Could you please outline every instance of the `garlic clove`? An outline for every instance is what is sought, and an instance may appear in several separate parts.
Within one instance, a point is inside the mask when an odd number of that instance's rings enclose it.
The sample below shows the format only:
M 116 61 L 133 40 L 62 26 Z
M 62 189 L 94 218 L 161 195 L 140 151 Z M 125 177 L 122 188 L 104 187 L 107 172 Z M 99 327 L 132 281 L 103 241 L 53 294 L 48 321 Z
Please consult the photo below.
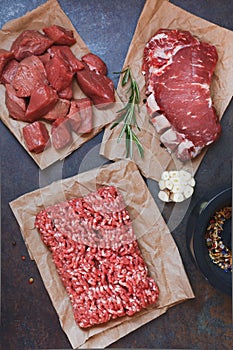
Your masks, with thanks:
M 165 185 L 168 190 L 172 190 L 173 186 L 173 184 L 171 180 L 166 180 L 165 183 Z
M 159 191 L 158 195 L 159 199 L 163 201 L 164 202 L 169 202 L 170 201 L 169 196 L 169 194 L 165 191 Z
M 194 191 L 193 187 L 189 185 L 186 185 L 184 189 L 184 193 L 183 191 L 184 196 L 186 199 L 192 196 L 192 195 Z
M 160 190 L 162 190 L 166 188 L 165 181 L 164 180 L 160 180 L 159 182 L 159 186 Z
M 181 202 L 185 199 L 182 193 L 172 193 L 170 197 L 172 201 L 177 202 Z
M 161 176 L 161 179 L 164 180 L 168 180 L 170 176 L 169 177 L 169 172 L 168 171 L 164 171 Z

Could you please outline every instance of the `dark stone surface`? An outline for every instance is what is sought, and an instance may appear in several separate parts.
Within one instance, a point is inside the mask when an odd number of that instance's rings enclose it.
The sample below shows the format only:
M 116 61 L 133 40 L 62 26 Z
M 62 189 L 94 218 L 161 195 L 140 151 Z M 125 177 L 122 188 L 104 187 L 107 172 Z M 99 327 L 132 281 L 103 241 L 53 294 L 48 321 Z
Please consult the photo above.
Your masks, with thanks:
M 8 204 L 12 200 L 25 193 L 37 189 L 40 184 L 45 185 L 61 177 L 60 164 L 55 164 L 43 172 L 39 171 L 37 166 L 27 154 L 7 128 L 0 122 L 1 144 L 1 174 L 2 184 L 1 188 L 2 202 L 1 220 L 2 228 L 1 252 L 2 262 L 2 301 L 1 333 L 2 350 L 49 349 L 67 349 L 71 348 L 68 340 L 63 332 L 35 264 L 29 257 L 18 226 Z M 230 186 L 232 178 L 232 164 L 233 106 L 231 102 L 221 122 L 223 129 L 222 137 L 208 151 L 196 175 L 196 189 L 191 202 L 180 208 L 182 213 L 185 208 L 186 215 L 180 219 L 179 207 L 177 213 L 177 225 L 171 211 L 161 207 L 165 219 L 173 229 L 172 233 L 180 252 L 196 298 L 169 309 L 167 313 L 114 343 L 111 348 L 136 348 L 173 349 L 177 348 L 194 349 L 231 349 L 232 339 L 232 331 L 231 298 L 214 289 L 204 278 L 193 264 L 186 247 L 185 232 L 189 213 L 194 203 L 206 193 L 215 189 Z M 145 2 L 144 0 L 99 0 L 60 0 L 60 5 L 69 17 L 84 40 L 91 50 L 102 57 L 108 65 L 110 77 L 117 83 L 117 77 L 111 73 L 121 69 L 139 16 Z M 192 13 L 229 29 L 233 30 L 233 2 L 228 0 L 172 0 L 171 2 Z M 69 156 L 62 164 L 62 177 L 67 177 L 102 164 L 107 160 L 97 154 L 102 137 L 101 133 Z M 26 0 L 16 1 L 0 0 L 1 26 L 9 20 L 21 16 L 44 2 L 40 0 Z M 156 183 L 148 179 L 148 185 L 156 201 Z M 32 276 L 35 282 L 29 285 L 28 280 Z M 88 155 L 96 162 L 88 162 Z M 22 261 L 22 255 L 27 259 Z

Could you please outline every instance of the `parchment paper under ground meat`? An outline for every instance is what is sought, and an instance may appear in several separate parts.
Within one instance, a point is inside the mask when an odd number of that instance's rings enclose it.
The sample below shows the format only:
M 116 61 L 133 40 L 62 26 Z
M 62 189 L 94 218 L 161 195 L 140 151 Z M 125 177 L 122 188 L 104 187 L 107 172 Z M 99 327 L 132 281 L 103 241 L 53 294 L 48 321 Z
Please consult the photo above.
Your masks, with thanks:
M 159 293 L 158 287 L 154 280 L 148 275 L 147 267 L 141 255 L 136 238 L 134 234 L 130 218 L 122 197 L 115 187 L 101 187 L 98 191 L 81 198 L 77 198 L 48 207 L 37 215 L 35 225 L 39 231 L 43 241 L 51 251 L 55 265 L 72 303 L 75 320 L 80 327 L 88 327 L 106 322 L 121 316 L 131 316 L 142 309 L 157 301 Z

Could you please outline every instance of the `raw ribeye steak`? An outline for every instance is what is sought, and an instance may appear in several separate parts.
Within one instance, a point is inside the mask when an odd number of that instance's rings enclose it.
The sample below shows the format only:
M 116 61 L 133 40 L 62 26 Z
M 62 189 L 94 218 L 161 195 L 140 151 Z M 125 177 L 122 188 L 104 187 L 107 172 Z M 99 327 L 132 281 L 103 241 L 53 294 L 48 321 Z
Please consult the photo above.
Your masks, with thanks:
M 36 217 L 35 226 L 39 231 L 44 242 L 50 250 L 58 272 L 70 298 L 76 322 L 81 327 L 88 327 L 106 322 L 115 318 L 126 315 L 131 316 L 147 306 L 156 302 L 159 294 L 157 285 L 153 279 L 149 277 L 147 267 L 141 255 L 128 212 L 125 208 L 124 199 L 114 186 L 102 188 L 84 197 L 72 199 L 44 209 Z
M 203 148 L 209 145 L 217 139 L 221 130 L 220 124 L 211 100 L 210 87 L 213 73 L 215 69 L 218 59 L 216 48 L 208 43 L 201 42 L 187 31 L 160 29 L 155 34 L 145 46 L 144 52 L 142 72 L 145 76 L 146 83 L 147 105 L 147 110 L 150 115 L 152 124 L 160 135 L 160 140 L 167 148 L 169 152 L 174 152 L 177 157 L 183 161 L 193 158 L 199 154 Z

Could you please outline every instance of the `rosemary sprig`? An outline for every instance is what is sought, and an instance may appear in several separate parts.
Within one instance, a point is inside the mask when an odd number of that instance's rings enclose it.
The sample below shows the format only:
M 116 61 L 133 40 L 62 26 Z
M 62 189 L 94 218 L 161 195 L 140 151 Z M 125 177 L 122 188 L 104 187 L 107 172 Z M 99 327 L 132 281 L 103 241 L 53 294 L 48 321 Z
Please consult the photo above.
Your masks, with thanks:
M 136 127 L 140 132 L 140 129 L 137 123 L 136 116 L 136 112 L 139 112 L 139 108 L 140 96 L 139 88 L 137 83 L 133 77 L 130 67 L 127 67 L 126 69 L 120 72 L 116 72 L 115 74 L 123 74 L 121 86 L 124 87 L 128 83 L 130 84 L 126 94 L 130 94 L 129 95 L 127 103 L 123 108 L 118 111 L 119 115 L 118 119 L 113 123 L 110 129 L 112 129 L 122 122 L 123 122 L 123 126 L 119 134 L 117 141 L 119 143 L 125 133 L 126 157 L 130 157 L 132 160 L 133 154 L 133 142 L 135 143 L 142 158 L 143 158 L 144 154 L 143 147 L 137 136 L 133 130 Z

